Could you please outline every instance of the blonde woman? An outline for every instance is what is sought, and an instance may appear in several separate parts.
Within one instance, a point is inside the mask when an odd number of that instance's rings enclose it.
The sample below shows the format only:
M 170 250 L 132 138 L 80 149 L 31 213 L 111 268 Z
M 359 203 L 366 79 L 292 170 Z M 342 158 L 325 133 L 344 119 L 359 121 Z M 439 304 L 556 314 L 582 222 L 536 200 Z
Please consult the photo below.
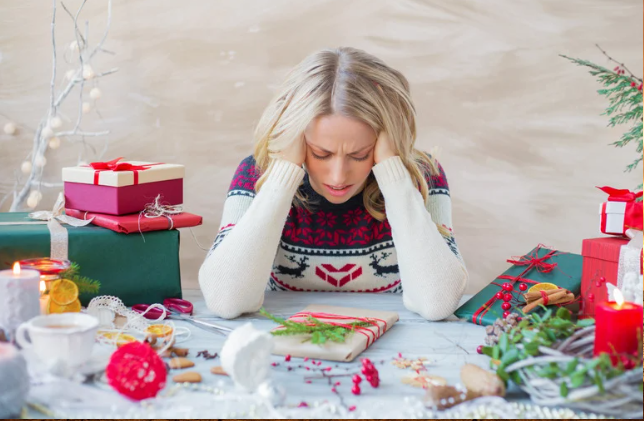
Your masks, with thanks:
M 434 159 L 414 148 L 416 137 L 415 112 L 406 78 L 374 56 L 353 48 L 340 48 L 319 51 L 306 58 L 290 72 L 279 92 L 266 109 L 256 129 L 255 153 L 241 162 L 232 181 L 224 207 L 219 232 L 199 272 L 200 287 L 210 310 L 223 318 L 234 318 L 261 308 L 265 290 L 300 291 L 400 292 L 405 307 L 429 320 L 440 320 L 452 314 L 458 304 L 467 281 L 467 271 L 452 234 L 450 194 L 444 171 Z

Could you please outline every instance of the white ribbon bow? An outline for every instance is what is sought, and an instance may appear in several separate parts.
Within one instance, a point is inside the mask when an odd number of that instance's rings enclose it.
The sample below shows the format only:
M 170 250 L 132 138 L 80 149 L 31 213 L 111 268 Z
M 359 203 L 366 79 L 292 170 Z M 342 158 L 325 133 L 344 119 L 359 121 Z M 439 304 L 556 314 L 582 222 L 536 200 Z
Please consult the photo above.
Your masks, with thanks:
M 46 221 L 51 237 L 51 247 L 50 258 L 68 260 L 68 231 L 60 224 L 62 223 L 77 227 L 87 226 L 94 218 L 87 220 L 83 220 L 63 214 L 65 202 L 64 194 L 61 191 L 53 207 L 52 211 L 37 211 L 29 214 L 30 218 L 42 221 Z

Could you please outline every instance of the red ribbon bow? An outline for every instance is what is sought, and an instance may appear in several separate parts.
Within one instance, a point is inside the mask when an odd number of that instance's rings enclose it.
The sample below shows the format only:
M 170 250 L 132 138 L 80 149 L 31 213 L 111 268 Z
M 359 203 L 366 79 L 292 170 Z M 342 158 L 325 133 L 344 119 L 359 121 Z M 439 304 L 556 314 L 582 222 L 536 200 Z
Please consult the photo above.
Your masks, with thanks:
M 626 189 L 618 189 L 606 186 L 602 187 L 596 187 L 609 195 L 608 200 L 610 202 L 622 202 L 626 203 L 623 228 L 622 234 L 625 234 L 626 230 L 630 228 L 642 231 L 643 229 L 643 205 L 642 201 L 635 201 L 643 196 L 643 190 L 636 193 Z M 601 226 L 604 233 L 606 226 L 606 220 L 605 205 L 602 205 Z
M 134 185 L 138 185 L 138 171 L 145 170 L 149 169 L 151 165 L 159 165 L 157 164 L 135 165 L 125 162 L 117 162 L 124 158 L 121 157 L 105 162 L 93 162 L 88 165 L 95 170 L 94 177 L 94 185 L 98 185 L 100 172 L 105 171 L 114 171 L 118 172 L 123 171 L 133 171 L 134 175 Z

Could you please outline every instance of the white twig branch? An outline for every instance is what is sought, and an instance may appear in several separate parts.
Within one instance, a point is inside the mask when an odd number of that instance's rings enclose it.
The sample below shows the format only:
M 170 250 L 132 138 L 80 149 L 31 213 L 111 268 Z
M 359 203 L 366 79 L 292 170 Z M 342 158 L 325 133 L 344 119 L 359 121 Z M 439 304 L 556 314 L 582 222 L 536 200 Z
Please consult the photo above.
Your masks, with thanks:
M 89 56 L 90 60 L 98 51 L 102 51 L 108 52 L 104 50 L 102 48 L 104 43 L 107 38 L 111 25 L 112 9 L 112 0 L 108 0 L 106 28 L 104 32 L 103 36 L 97 45 L 94 49 Z

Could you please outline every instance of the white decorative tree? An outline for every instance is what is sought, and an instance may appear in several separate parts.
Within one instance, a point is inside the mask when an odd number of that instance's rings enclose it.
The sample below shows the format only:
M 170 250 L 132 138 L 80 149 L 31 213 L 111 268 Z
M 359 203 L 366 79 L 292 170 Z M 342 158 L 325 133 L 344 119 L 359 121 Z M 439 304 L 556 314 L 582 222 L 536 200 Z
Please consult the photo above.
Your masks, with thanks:
M 83 0 L 74 14 L 60 1 L 62 7 L 72 20 L 75 38 L 65 49 L 65 55 L 71 51 L 73 68 L 66 72 L 64 82 L 60 88 L 56 90 L 57 64 L 57 48 L 55 34 L 56 24 L 57 0 L 52 0 L 53 8 L 51 27 L 51 32 L 53 59 L 49 109 L 36 128 L 31 151 L 27 156 L 16 173 L 16 179 L 13 191 L 6 194 L 0 202 L 0 207 L 9 197 L 13 198 L 10 208 L 11 213 L 26 208 L 34 209 L 42 198 L 41 189 L 49 187 L 61 188 L 62 182 L 46 182 L 42 180 L 43 170 L 47 162 L 46 153 L 49 149 L 58 149 L 62 139 L 85 143 L 88 137 L 95 138 L 107 135 L 110 131 L 86 131 L 81 128 L 83 116 L 92 110 L 92 103 L 101 97 L 101 91 L 98 86 L 98 79 L 116 72 L 117 68 L 97 73 L 92 66 L 93 59 L 99 53 L 111 53 L 103 48 L 111 23 L 112 0 L 107 0 L 107 21 L 103 35 L 98 43 L 92 48 L 89 44 L 89 21 L 85 22 L 83 33 L 78 26 L 79 16 L 88 0 Z M 78 96 L 78 111 L 75 123 L 68 129 L 64 129 L 60 111 L 62 104 L 75 89 Z M 16 124 L 11 121 L 3 126 L 5 134 L 16 135 L 19 131 Z M 79 157 L 79 162 L 84 160 L 82 153 Z M 91 86 L 88 93 L 84 92 Z

